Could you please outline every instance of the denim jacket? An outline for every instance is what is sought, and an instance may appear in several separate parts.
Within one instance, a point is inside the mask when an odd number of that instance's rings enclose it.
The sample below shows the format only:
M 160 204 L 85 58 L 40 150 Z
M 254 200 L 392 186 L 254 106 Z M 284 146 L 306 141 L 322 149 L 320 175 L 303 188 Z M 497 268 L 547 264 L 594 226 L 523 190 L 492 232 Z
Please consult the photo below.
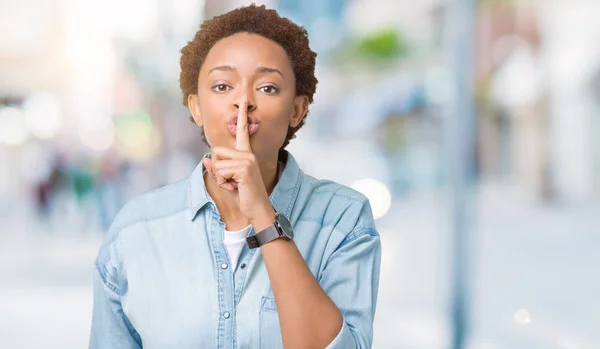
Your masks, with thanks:
M 223 243 L 224 226 L 214 202 L 205 189 L 203 167 L 201 161 L 190 177 L 135 198 L 122 208 L 112 223 L 95 260 L 93 313 L 89 349 L 154 348 L 192 349 L 207 348 L 272 349 L 283 348 L 276 303 L 260 250 L 244 247 L 237 266 L 232 266 Z M 350 188 L 328 180 L 318 180 L 302 172 L 293 156 L 287 151 L 282 153 L 285 167 L 270 197 L 273 207 L 288 218 L 294 230 L 294 240 L 307 265 L 322 288 L 339 308 L 343 316 L 343 327 L 327 348 L 334 349 L 370 348 L 373 340 L 373 323 L 376 306 L 380 269 L 381 245 L 369 202 L 365 196 Z

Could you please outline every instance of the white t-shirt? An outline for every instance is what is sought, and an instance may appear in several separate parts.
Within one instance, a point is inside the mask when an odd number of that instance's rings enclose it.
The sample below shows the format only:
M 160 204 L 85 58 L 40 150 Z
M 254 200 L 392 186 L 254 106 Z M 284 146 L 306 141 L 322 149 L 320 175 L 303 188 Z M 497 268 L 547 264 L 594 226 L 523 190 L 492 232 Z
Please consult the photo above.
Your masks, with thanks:
M 230 258 L 232 270 L 235 270 L 239 258 L 242 250 L 246 242 L 246 238 L 250 231 L 252 226 L 248 224 L 248 226 L 240 230 L 236 231 L 229 231 L 225 228 L 224 235 L 224 243 Z
M 225 228 L 224 235 L 224 244 L 226 248 L 230 258 L 232 268 L 235 272 L 238 260 L 240 256 L 248 235 L 250 231 L 252 226 L 248 224 L 248 226 L 240 230 L 236 231 L 230 231 Z M 284 163 L 280 161 L 279 164 L 279 177 L 280 179 L 284 167 Z

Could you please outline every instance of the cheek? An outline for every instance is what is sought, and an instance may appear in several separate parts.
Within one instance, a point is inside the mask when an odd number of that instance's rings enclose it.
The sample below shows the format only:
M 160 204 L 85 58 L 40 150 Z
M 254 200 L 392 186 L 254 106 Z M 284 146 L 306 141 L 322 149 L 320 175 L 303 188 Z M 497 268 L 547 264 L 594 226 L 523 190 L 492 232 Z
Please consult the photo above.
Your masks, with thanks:
M 209 144 L 214 144 L 216 139 L 218 139 L 219 135 L 218 136 L 218 131 L 214 125 L 206 124 L 205 123 L 204 132 L 205 136 Z
M 270 103 L 265 103 L 264 108 L 268 110 L 266 113 L 277 119 L 275 123 L 280 127 L 283 125 L 288 125 L 292 114 L 293 106 L 293 99 L 289 96 L 282 97 L 274 101 L 270 101 Z
M 209 116 L 208 114 L 204 114 L 203 121 L 203 131 L 207 142 L 211 146 L 219 145 L 220 139 L 222 139 L 226 136 L 227 130 L 225 126 L 217 118 Z
M 280 138 L 285 138 L 290 121 L 291 109 L 288 103 L 279 103 L 276 105 L 271 105 L 271 109 L 269 113 L 271 116 L 271 120 L 269 124 L 270 133 L 273 133 L 275 137 Z
M 261 142 L 264 142 L 270 146 L 268 147 L 280 147 L 284 142 L 286 138 L 289 124 L 289 118 L 287 114 L 281 114 L 270 123 L 268 132 L 265 132 Z
M 200 101 L 204 133 L 207 140 L 210 144 L 214 144 L 224 133 L 227 133 L 223 118 L 224 112 L 218 109 L 219 103 L 213 98 L 207 98 L 202 95 Z

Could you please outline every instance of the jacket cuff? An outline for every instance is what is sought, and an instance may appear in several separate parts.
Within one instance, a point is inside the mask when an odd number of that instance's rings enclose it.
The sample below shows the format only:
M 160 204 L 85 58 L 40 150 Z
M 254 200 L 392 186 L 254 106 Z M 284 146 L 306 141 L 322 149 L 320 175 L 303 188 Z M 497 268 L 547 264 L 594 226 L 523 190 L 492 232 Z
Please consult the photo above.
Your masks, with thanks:
M 331 343 L 325 349 L 350 349 L 356 347 L 353 334 L 350 329 L 345 320 L 343 320 L 343 324 L 341 330 Z

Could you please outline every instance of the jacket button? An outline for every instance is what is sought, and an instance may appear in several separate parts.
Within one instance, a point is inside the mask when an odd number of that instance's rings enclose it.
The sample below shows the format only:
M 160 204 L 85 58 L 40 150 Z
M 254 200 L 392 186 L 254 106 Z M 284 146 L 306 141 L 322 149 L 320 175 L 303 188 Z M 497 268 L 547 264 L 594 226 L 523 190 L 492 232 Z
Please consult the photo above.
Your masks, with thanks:
M 225 319 L 231 318 L 230 317 L 230 313 L 228 312 L 224 312 L 223 315 Z
M 226 263 L 222 263 L 221 266 L 222 269 L 227 269 L 228 268 L 228 264 Z
M 244 263 L 243 262 L 240 266 L 241 269 L 245 269 L 246 268 L 246 264 Z

